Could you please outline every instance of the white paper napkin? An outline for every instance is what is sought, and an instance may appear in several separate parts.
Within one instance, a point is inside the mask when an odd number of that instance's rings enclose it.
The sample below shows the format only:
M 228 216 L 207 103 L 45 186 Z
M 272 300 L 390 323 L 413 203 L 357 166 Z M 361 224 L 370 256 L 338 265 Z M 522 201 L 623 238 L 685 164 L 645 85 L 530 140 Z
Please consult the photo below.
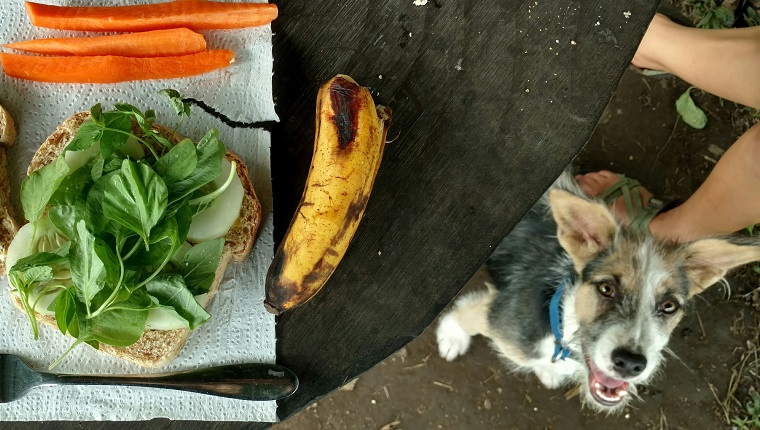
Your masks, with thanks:
M 253 29 L 204 32 L 210 49 L 225 48 L 235 51 L 236 62 L 226 69 L 192 78 L 103 85 L 43 84 L 19 80 L 0 74 L 0 103 L 8 109 L 16 121 L 19 134 L 16 145 L 8 153 L 12 200 L 20 219 L 19 188 L 32 155 L 49 134 L 66 118 L 99 102 L 108 110 L 117 102 L 130 103 L 143 110 L 156 109 L 161 124 L 174 125 L 177 118 L 167 101 L 156 93 L 162 88 L 174 88 L 184 96 L 200 100 L 231 119 L 245 122 L 276 120 L 272 95 L 272 61 L 271 27 Z M 209 309 L 213 319 L 193 332 L 178 359 L 160 371 L 180 370 L 234 363 L 275 361 L 275 319 L 263 309 L 265 275 L 273 256 L 272 200 L 269 133 L 261 130 L 231 128 L 194 106 L 191 118 L 179 131 L 197 141 L 209 128 L 217 128 L 224 144 L 240 155 L 250 170 L 255 189 L 262 204 L 264 217 L 254 250 L 245 264 L 231 264 L 225 281 Z M 144 420 L 160 417 L 181 420 L 276 421 L 276 402 L 249 402 L 167 390 L 114 387 L 58 387 L 35 389 L 19 401 L 0 405 L 0 420 Z M 17 354 L 37 368 L 44 369 L 66 350 L 73 340 L 46 326 L 40 328 L 40 340 L 34 342 L 26 316 L 11 304 L 7 280 L 3 278 L 0 283 L 0 352 Z M 0 43 L 47 37 L 85 36 L 90 34 L 34 28 L 29 22 L 22 0 L 0 1 Z M 150 371 L 97 352 L 87 345 L 73 351 L 55 371 L 69 373 L 145 373 Z M 93 0 L 45 0 L 60 5 L 113 5 L 158 2 L 154 0 L 109 1 Z

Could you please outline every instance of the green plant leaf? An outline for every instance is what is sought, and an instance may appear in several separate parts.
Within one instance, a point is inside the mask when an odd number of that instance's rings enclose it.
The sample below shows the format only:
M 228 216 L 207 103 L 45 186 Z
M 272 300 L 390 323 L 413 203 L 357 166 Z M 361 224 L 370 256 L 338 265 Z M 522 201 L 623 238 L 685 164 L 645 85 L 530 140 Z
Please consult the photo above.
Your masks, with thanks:
M 678 99 L 676 102 L 676 109 L 679 114 L 685 123 L 694 128 L 701 129 L 705 127 L 707 123 L 707 117 L 703 110 L 697 107 L 690 95 L 690 90 L 695 87 L 689 87 Z
M 75 134 L 75 135 L 66 147 L 64 152 L 69 151 L 80 151 L 88 149 L 94 144 L 100 141 L 104 125 L 101 113 L 96 119 L 101 123 L 96 122 L 95 117 L 92 117 L 82 123 Z
M 77 290 L 77 295 L 84 304 L 89 314 L 91 307 L 91 301 L 100 290 L 104 288 L 106 272 L 105 266 L 95 251 L 95 238 L 87 229 L 85 221 L 81 220 L 76 223 L 76 236 L 72 240 L 72 244 L 69 253 L 72 279 Z
M 72 205 L 60 205 L 49 208 L 48 214 L 48 218 L 55 228 L 67 238 L 77 237 L 76 229 L 76 225 L 78 221 L 82 220 L 86 221 L 88 216 L 86 204 L 84 200 L 80 199 Z
M 232 183 L 236 176 L 236 169 L 237 163 L 233 162 L 232 161 L 229 176 L 222 185 L 217 189 L 206 194 L 201 193 L 202 189 L 195 192 L 193 198 L 189 200 L 189 205 L 192 216 L 194 216 L 206 209 L 213 204 L 217 197 L 219 197 Z M 195 194 L 201 194 L 198 196 Z
M 21 202 L 26 219 L 31 222 L 35 222 L 42 214 L 50 199 L 66 176 L 69 172 L 69 168 L 62 155 L 53 162 L 35 171 L 24 180 L 21 186 Z
M 105 124 L 100 139 L 100 148 L 101 154 L 104 159 L 108 159 L 111 155 L 125 144 L 131 134 L 132 124 L 129 114 L 121 112 L 105 112 L 103 115 Z
M 110 246 L 103 240 L 99 238 L 95 238 L 93 245 L 93 249 L 100 260 L 103 264 L 106 272 L 106 283 L 113 286 L 117 285 L 120 277 L 120 265 L 119 260 L 111 246 Z
M 196 146 L 197 162 L 195 170 L 187 177 L 179 181 L 168 185 L 169 192 L 171 196 L 171 202 L 175 202 L 189 195 L 196 190 L 216 178 L 222 172 L 222 159 L 226 151 L 223 144 L 218 139 L 218 133 L 216 129 L 211 129 Z
M 175 274 L 169 274 L 158 276 L 146 284 L 146 288 L 149 295 L 156 298 L 162 306 L 170 306 L 183 318 L 189 322 L 190 329 L 194 329 L 209 320 L 210 316 L 196 301 L 193 295 L 186 286 L 182 276 Z
M 168 194 L 166 186 L 162 179 L 148 166 L 144 164 L 125 159 L 118 174 L 109 179 L 102 202 L 104 214 L 110 219 L 138 234 L 148 247 L 148 238 L 150 231 L 158 222 L 166 212 Z
M 189 290 L 195 295 L 207 293 L 214 279 L 223 251 L 225 239 L 223 238 L 213 240 L 200 243 L 192 247 L 186 254 L 180 266 L 180 274 L 182 275 Z
M 30 269 L 40 267 L 46 267 L 51 268 L 68 262 L 69 243 L 55 252 L 39 252 L 18 260 L 10 270 L 10 273 L 26 274 Z M 34 282 L 45 282 L 38 279 Z M 50 278 L 46 280 L 52 279 L 52 274 Z
M 190 116 L 190 103 L 183 102 L 182 98 L 179 92 L 175 90 L 171 89 L 164 89 L 160 91 L 159 90 L 159 94 L 169 97 L 172 105 L 176 113 L 180 116 Z
M 91 174 L 93 161 L 83 168 L 78 169 L 65 176 L 47 203 L 53 205 L 72 205 L 86 195 L 90 188 L 94 182 Z
M 166 154 L 156 161 L 153 167 L 158 174 L 161 175 L 167 185 L 168 186 L 188 177 L 196 168 L 198 160 L 195 144 L 189 139 L 184 139 L 176 145 Z
M 104 312 L 100 315 L 89 320 L 88 319 L 87 338 L 109 345 L 124 347 L 129 346 L 137 342 L 143 334 L 148 315 L 148 309 L 135 310 L 131 309 L 115 309 Z
M 55 316 L 57 325 L 61 333 L 65 334 L 69 331 L 69 326 L 76 316 L 76 302 L 77 300 L 74 286 L 69 288 L 61 292 L 57 297 L 55 301 Z

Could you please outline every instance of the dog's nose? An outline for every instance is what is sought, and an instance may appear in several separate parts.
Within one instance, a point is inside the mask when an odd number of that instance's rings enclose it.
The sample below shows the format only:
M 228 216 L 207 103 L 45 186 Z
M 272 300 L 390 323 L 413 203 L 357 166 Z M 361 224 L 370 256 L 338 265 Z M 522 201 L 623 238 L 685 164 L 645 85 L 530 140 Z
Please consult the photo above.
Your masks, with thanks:
M 642 373 L 646 367 L 647 363 L 646 357 L 644 355 L 638 354 L 623 348 L 618 348 L 612 351 L 612 362 L 615 371 L 623 377 L 633 377 Z

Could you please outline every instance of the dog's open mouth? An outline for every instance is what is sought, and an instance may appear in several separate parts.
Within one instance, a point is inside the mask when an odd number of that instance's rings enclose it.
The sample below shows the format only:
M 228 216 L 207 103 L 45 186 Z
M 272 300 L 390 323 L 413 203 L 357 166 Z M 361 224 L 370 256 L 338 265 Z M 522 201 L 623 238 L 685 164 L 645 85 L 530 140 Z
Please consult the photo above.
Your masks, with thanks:
M 596 401 L 605 406 L 615 406 L 621 402 L 627 394 L 628 382 L 612 378 L 602 373 L 592 361 L 587 356 L 586 360 L 589 371 L 589 390 L 592 396 Z

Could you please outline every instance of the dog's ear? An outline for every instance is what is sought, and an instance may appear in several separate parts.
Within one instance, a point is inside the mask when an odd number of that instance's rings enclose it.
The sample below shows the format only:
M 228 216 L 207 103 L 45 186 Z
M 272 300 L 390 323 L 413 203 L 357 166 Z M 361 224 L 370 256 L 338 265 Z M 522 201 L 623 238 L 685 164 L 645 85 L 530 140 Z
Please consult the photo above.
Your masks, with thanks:
M 735 244 L 723 239 L 704 239 L 685 245 L 687 251 L 685 272 L 690 282 L 690 294 L 695 295 L 700 293 L 723 278 L 729 270 L 748 263 L 760 260 L 760 246 Z
M 573 260 L 577 271 L 579 271 L 601 251 L 605 249 L 613 238 L 617 225 L 610 211 L 602 204 L 591 202 L 567 192 L 555 189 L 551 191 L 549 198 L 552 214 L 557 225 L 557 234 L 560 244 L 569 254 Z

